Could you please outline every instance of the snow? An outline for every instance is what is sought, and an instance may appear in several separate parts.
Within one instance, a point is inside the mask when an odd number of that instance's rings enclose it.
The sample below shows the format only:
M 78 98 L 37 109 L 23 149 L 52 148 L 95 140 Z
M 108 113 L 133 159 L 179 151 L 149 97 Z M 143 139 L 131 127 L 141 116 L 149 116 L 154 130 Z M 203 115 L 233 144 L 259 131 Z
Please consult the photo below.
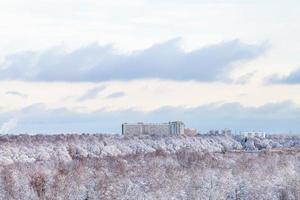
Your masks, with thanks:
M 24 135 L 14 136 L 4 135 L 0 137 L 0 199 L 278 199 L 282 198 L 291 199 L 300 199 L 300 137 L 295 136 L 269 135 L 265 138 L 255 137 L 246 138 L 240 135 L 208 135 L 186 136 L 169 136 L 147 135 L 127 137 L 118 135 L 86 134 L 79 135 L 71 134 L 69 135 L 38 135 L 32 136 Z

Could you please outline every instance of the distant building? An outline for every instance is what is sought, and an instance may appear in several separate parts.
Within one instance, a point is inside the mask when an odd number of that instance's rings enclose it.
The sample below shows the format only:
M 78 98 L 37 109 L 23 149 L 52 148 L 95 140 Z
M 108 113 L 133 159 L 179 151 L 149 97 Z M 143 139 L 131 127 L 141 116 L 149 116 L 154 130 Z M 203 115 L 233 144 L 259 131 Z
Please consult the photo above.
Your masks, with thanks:
M 245 137 L 258 137 L 265 138 L 266 134 L 265 132 L 251 131 L 253 132 L 244 132 L 241 134 Z
M 175 122 L 161 123 L 141 123 L 143 122 L 135 123 L 126 123 L 122 124 L 122 135 L 133 135 L 148 134 L 152 134 L 171 135 L 179 135 L 184 134 L 185 126 L 183 122 L 179 121 L 173 121 Z
M 231 130 L 229 129 L 223 129 L 221 130 L 211 130 L 207 133 L 210 135 L 221 135 L 230 136 L 231 134 Z

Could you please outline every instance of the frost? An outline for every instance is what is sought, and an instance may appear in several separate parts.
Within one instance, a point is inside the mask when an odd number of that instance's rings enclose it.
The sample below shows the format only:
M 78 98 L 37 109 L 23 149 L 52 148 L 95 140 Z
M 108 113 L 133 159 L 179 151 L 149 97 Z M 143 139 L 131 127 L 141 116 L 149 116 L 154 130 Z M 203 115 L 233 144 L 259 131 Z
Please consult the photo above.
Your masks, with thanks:
M 78 135 L 40 135 L 30 136 L 26 135 L 10 136 L 6 135 L 0 136 L 0 199 L 140 199 L 300 199 L 300 138 L 295 136 L 268 135 L 264 138 L 258 137 L 246 137 L 239 135 L 224 135 L 220 134 L 189 136 L 169 136 L 145 135 L 128 137 L 117 135 L 86 134 Z

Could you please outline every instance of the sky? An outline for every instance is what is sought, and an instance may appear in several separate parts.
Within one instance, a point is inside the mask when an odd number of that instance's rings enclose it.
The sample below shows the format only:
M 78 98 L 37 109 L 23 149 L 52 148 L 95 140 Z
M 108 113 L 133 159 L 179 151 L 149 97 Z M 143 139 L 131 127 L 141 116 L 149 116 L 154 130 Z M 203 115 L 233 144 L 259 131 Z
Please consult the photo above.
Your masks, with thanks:
M 299 24 L 300 2 L 295 0 L 260 0 L 188 0 L 184 1 L 174 0 L 51 0 L 12 0 L 8 1 L 0 0 L 0 134 L 77 133 L 121 133 L 121 122 L 166 122 L 174 120 L 183 120 L 188 127 L 197 128 L 199 132 L 203 133 L 211 129 L 229 128 L 238 133 L 242 131 L 265 131 L 271 133 L 283 133 L 300 134 L 300 28 Z

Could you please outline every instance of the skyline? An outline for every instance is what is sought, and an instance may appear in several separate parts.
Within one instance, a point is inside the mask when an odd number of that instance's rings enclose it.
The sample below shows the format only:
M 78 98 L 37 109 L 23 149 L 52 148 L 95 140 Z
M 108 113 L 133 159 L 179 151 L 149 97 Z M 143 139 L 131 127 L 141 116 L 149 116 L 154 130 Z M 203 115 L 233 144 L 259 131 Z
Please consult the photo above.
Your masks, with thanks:
M 180 120 L 200 131 L 206 131 L 210 129 L 227 128 L 234 130 L 261 130 L 279 133 L 300 133 L 300 58 L 298 54 L 300 50 L 300 27 L 297 22 L 297 15 L 300 11 L 300 3 L 296 1 L 241 1 L 232 0 L 200 1 L 188 0 L 184 2 L 178 1 L 159 1 L 139 0 L 129 1 L 117 0 L 111 1 L 55 0 L 50 3 L 34 0 L 23 2 L 19 0 L 6 1 L 0 0 L 0 98 L 0 133 L 26 133 L 93 132 L 120 132 L 120 124 L 124 122 L 147 121 L 154 122 Z

